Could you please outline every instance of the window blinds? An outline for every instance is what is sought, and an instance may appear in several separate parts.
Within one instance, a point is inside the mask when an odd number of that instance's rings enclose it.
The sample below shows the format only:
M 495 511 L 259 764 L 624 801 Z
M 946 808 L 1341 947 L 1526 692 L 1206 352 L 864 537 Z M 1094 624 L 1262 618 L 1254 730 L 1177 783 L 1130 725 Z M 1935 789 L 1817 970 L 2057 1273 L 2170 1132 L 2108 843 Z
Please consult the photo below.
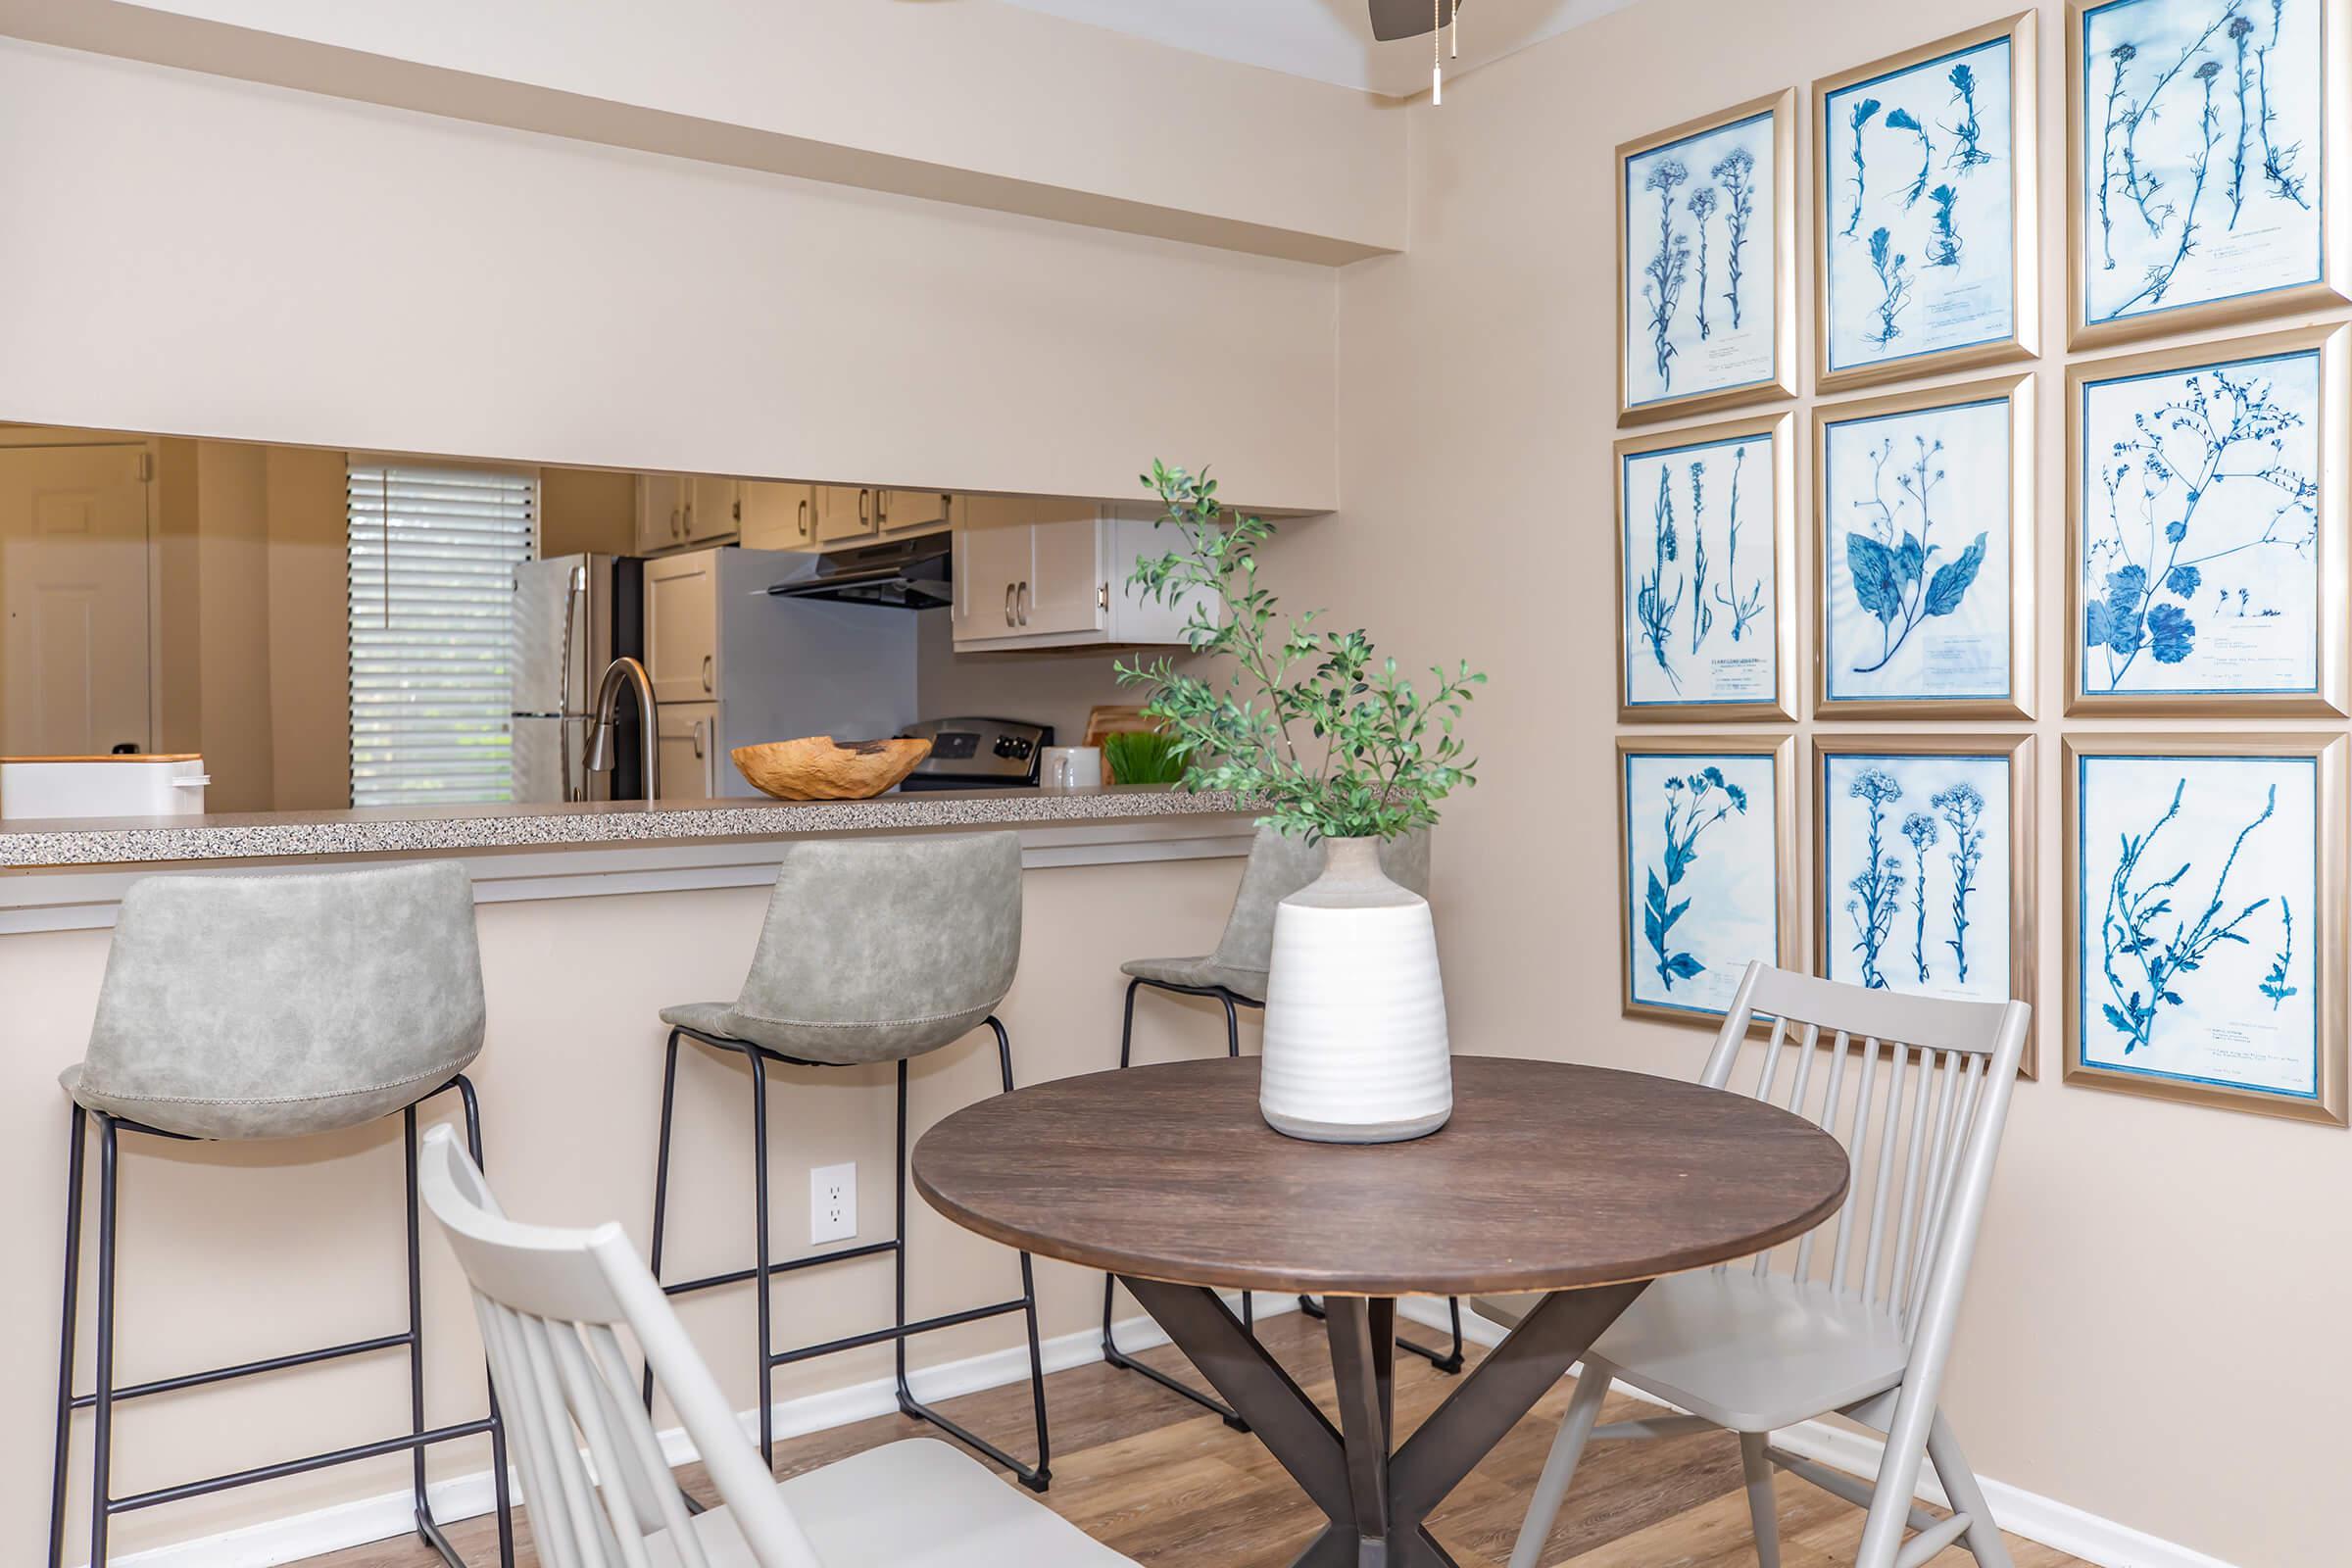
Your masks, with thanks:
M 353 804 L 358 807 L 506 802 L 512 799 L 514 568 L 532 558 L 536 544 L 537 477 L 522 470 L 353 461 L 347 467 L 347 510 L 350 750 Z

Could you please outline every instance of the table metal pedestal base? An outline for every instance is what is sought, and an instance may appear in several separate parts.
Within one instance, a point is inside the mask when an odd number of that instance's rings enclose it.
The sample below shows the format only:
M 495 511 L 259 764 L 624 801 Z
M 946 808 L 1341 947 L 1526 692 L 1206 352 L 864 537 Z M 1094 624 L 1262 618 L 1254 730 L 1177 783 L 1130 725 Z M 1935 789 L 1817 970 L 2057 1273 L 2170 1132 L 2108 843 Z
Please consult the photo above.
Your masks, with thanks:
M 1424 1520 L 1642 1291 L 1645 1281 L 1547 1295 L 1400 1446 L 1392 1434 L 1396 1305 L 1391 1298 L 1327 1297 L 1327 1326 L 1341 1416 L 1338 1430 L 1209 1289 L 1126 1278 L 1127 1286 L 1331 1521 L 1297 1560 L 1298 1568 L 1454 1568 L 1454 1561 L 1425 1529 Z

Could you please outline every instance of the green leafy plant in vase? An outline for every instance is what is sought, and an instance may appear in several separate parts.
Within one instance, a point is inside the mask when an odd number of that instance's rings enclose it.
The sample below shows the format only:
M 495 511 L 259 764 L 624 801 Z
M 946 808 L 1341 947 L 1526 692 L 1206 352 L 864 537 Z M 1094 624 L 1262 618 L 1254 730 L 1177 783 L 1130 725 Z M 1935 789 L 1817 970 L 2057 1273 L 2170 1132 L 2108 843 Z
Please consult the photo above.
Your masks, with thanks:
M 1260 822 L 1323 850 L 1323 874 L 1277 905 L 1267 988 L 1260 1104 L 1267 1122 L 1290 1136 L 1333 1142 L 1391 1142 L 1434 1133 L 1451 1114 L 1449 1048 L 1433 923 L 1427 899 L 1390 879 L 1382 849 L 1437 823 L 1439 802 L 1476 776 L 1456 725 L 1487 677 L 1462 662 L 1422 691 L 1360 630 L 1330 630 L 1320 610 L 1283 618 L 1276 596 L 1258 580 L 1258 549 L 1275 531 L 1263 518 L 1230 514 L 1216 499 L 1216 480 L 1156 462 L 1142 481 L 1157 495 L 1180 547 L 1138 564 L 1130 584 L 1158 602 L 1192 601 L 1184 641 L 1195 660 L 1229 659 L 1216 679 L 1169 659 L 1113 664 L 1121 684 L 1150 689 L 1145 714 L 1157 721 L 1185 764 L 1184 789 L 1232 791 L 1261 811 Z M 1388 855 L 1390 866 L 1426 862 L 1409 844 Z

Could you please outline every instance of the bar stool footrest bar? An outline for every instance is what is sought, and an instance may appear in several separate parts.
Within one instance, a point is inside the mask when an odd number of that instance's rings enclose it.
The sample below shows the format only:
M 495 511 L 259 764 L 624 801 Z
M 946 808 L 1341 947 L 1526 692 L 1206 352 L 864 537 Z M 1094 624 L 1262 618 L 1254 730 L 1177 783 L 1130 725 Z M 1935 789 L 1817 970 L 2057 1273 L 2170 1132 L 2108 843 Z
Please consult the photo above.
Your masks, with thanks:
M 895 1239 L 831 1252 L 772 1263 L 766 1269 L 771 1276 L 826 1264 L 890 1253 L 897 1250 L 900 1245 Z M 694 1280 L 662 1285 L 665 1295 L 675 1296 L 726 1285 L 748 1282 L 757 1277 L 760 1271 L 756 1265 Z
M 766 1362 L 771 1368 L 863 1347 L 910 1338 L 916 1335 L 1028 1309 L 1029 1302 L 1024 1298 L 907 1323 L 903 1326 L 892 1326 L 816 1345 L 769 1354 Z
M 1224 1424 L 1233 1430 L 1246 1433 L 1250 1430 L 1247 1421 L 1225 1402 L 1119 1350 L 1106 1336 L 1104 1342 L 1104 1360 L 1115 1368 L 1137 1373 L 1218 1416 Z
M 365 1353 L 411 1347 L 416 1338 L 412 1333 L 402 1333 L 206 1371 L 176 1376 L 113 1390 L 112 1397 L 115 1402 L 176 1391 Z M 94 1406 L 97 1396 L 93 1393 L 73 1396 L 70 1407 L 77 1410 Z
M 490 1433 L 494 1424 L 487 1416 L 466 1422 L 370 1443 L 108 1500 L 105 1505 L 109 1514 L 122 1513 L 361 1460 L 421 1448 L 430 1445 Z
M 924 1421 L 936 1427 L 1008 1470 L 1021 1485 L 1033 1492 L 1044 1494 L 1051 1483 L 1051 1471 L 1026 1464 L 1004 1450 L 932 1408 L 902 1394 L 898 1401 L 901 1412 L 908 1417 Z

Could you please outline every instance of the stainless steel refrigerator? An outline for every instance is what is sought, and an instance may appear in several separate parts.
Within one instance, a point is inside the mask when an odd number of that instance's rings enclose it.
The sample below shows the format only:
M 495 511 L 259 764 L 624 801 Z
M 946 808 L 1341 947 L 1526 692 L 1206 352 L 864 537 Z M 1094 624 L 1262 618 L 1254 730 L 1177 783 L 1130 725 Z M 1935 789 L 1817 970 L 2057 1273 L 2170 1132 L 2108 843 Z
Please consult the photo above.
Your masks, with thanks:
M 642 655 L 642 564 L 632 559 L 593 554 L 555 557 L 516 567 L 514 612 L 513 800 L 531 803 L 642 798 L 635 723 L 618 726 L 616 765 L 611 772 L 589 774 L 582 765 L 596 683 L 612 658 Z

